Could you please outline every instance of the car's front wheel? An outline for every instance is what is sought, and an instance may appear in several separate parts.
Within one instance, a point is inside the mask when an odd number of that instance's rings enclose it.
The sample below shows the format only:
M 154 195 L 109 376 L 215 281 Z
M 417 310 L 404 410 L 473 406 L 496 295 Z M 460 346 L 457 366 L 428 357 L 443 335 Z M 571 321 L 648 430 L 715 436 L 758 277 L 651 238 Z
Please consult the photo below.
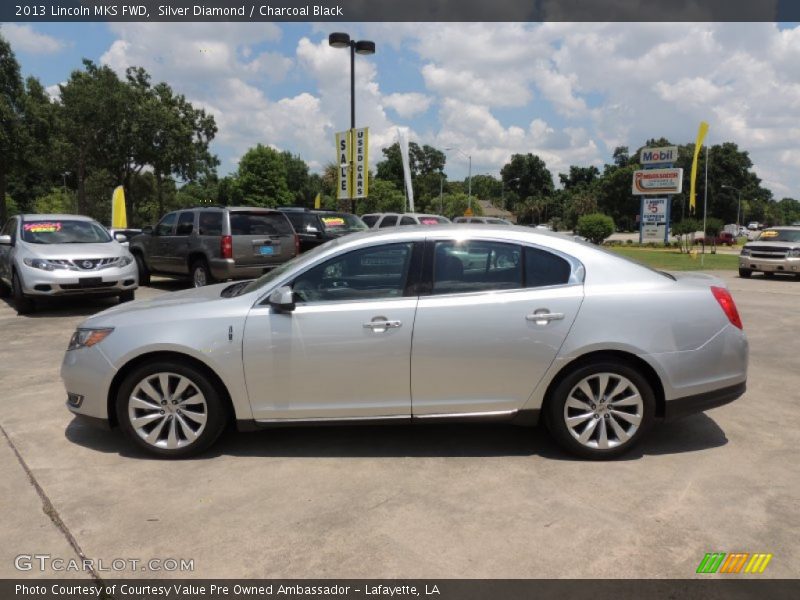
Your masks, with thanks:
M 138 274 L 138 281 L 139 285 L 145 286 L 150 284 L 151 275 L 142 255 L 138 252 L 134 252 L 134 257 L 136 262 Z
M 739 277 L 744 278 L 750 278 L 752 274 L 752 270 L 748 269 L 740 268 L 739 271 Z
M 225 427 L 227 412 L 219 392 L 204 372 L 191 365 L 170 361 L 153 361 L 137 368 L 124 379 L 116 399 L 116 407 L 118 422 L 127 435 L 139 446 L 149 452 L 166 458 L 183 458 L 197 454 L 208 448 L 219 436 Z
M 651 386 L 638 370 L 624 363 L 597 361 L 574 369 L 556 386 L 546 407 L 546 419 L 550 432 L 562 447 L 573 454 L 590 459 L 606 459 L 616 457 L 626 452 L 642 439 L 652 425 L 655 414 L 655 397 Z
M 28 314 L 35 311 L 35 304 L 32 298 L 30 298 L 24 294 L 19 277 L 15 270 L 12 276 L 12 294 L 15 307 L 18 315 Z

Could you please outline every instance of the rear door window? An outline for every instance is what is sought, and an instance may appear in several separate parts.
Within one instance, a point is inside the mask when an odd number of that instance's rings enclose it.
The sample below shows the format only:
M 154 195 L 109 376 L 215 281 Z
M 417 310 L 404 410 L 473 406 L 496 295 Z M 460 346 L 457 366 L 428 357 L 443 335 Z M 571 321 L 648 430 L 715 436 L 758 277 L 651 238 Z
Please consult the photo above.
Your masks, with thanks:
M 525 282 L 526 288 L 568 284 L 571 273 L 571 267 L 568 261 L 550 252 L 531 247 L 525 247 Z
M 201 211 L 199 218 L 199 235 L 204 236 L 218 236 L 222 235 L 222 212 L 218 211 Z
M 188 236 L 193 232 L 194 224 L 194 213 L 190 211 L 186 212 L 183 212 L 179 214 L 175 235 L 178 236 Z
M 407 216 L 403 216 L 400 222 L 401 227 L 402 226 L 411 225 L 415 225 L 417 224 L 414 218 Z
M 433 294 L 450 294 L 515 289 L 522 288 L 522 270 L 521 247 L 513 244 L 479 240 L 474 241 L 450 241 L 436 242 L 434 254 Z
M 398 220 L 398 215 L 388 215 L 383 218 L 379 224 L 379 228 L 389 227 L 397 225 Z
M 378 215 L 366 215 L 362 217 L 362 221 L 369 227 L 373 227 L 374 225 L 377 221 L 379 217 Z

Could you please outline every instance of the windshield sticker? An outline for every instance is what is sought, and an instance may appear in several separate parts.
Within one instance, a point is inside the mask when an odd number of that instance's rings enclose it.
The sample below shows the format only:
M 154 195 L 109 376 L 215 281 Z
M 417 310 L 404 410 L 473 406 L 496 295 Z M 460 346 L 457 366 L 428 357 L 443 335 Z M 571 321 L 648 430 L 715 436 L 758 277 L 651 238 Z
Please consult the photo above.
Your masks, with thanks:
M 323 217 L 322 220 L 324 224 L 328 227 L 345 227 L 345 222 L 344 218 L 338 217 Z
M 59 222 L 36 222 L 32 223 L 25 223 L 23 226 L 24 231 L 35 233 L 46 233 L 57 232 L 61 230 L 62 224 Z
M 432 218 L 420 218 L 420 223 L 424 225 L 435 225 L 439 224 L 439 223 L 438 219 Z
M 768 231 L 763 231 L 760 237 L 763 238 L 768 238 L 777 237 L 780 233 L 776 230 L 766 230 Z

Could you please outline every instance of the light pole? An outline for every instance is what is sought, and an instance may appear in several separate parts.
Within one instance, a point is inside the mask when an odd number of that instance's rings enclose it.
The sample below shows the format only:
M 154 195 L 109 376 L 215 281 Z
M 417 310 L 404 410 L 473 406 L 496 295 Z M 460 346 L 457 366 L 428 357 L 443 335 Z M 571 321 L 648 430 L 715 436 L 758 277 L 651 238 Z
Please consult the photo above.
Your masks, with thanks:
M 440 203 L 440 209 L 439 214 L 442 215 L 443 213 L 443 173 L 440 169 L 440 197 L 439 195 Z
M 349 33 L 337 32 L 329 34 L 329 46 L 336 48 L 350 48 L 350 71 L 351 77 L 350 81 L 351 95 L 351 130 L 355 130 L 356 126 L 355 109 L 355 54 L 368 55 L 375 53 L 375 44 L 373 41 L 365 40 L 356 41 L 351 39 Z M 351 212 L 355 213 L 355 198 L 351 197 Z M 353 173 L 354 166 L 352 160 L 350 162 L 350 172 Z
M 725 189 L 729 189 L 737 192 L 738 196 L 737 211 L 736 222 L 737 230 L 736 235 L 738 236 L 740 224 L 740 219 L 741 197 L 741 190 L 732 186 L 725 185 L 720 186 Z
M 445 150 L 455 150 L 468 159 L 468 165 L 469 163 L 468 172 L 468 209 L 471 214 L 471 168 L 472 162 L 471 155 L 466 153 L 458 147 L 452 146 L 454 147 L 446 147 Z

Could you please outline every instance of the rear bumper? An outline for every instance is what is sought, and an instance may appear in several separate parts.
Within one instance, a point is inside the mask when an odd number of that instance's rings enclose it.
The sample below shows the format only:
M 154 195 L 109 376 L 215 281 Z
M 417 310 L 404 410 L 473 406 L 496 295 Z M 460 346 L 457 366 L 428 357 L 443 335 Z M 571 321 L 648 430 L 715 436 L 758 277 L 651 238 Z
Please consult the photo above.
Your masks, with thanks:
M 237 265 L 233 259 L 211 259 L 209 266 L 213 278 L 217 280 L 240 279 L 251 279 L 256 278 L 286 261 L 284 258 L 279 258 L 273 261 L 267 262 L 257 265 Z
M 720 406 L 727 404 L 737 399 L 745 393 L 746 389 L 746 381 L 736 385 L 667 401 L 665 407 L 665 420 L 674 420 L 692 414 L 705 411 Z

